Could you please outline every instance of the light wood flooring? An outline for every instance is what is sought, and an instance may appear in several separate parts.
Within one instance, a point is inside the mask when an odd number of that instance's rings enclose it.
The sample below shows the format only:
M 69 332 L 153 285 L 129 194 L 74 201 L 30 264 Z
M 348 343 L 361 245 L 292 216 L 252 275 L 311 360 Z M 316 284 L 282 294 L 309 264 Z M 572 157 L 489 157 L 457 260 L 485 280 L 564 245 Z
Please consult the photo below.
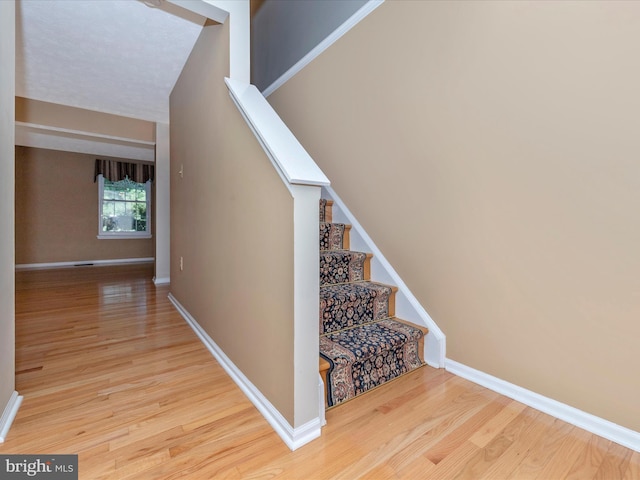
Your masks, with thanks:
M 207 351 L 167 299 L 168 288 L 153 286 L 151 266 L 83 267 L 58 270 L 18 272 L 16 296 L 17 389 L 25 398 L 5 443 L 0 445 L 0 453 L 45 454 L 78 453 L 80 479 L 229 479 L 242 478 L 285 479 L 534 479 L 640 479 L 640 455 L 441 370 L 425 367 L 328 412 L 322 437 L 292 453 Z

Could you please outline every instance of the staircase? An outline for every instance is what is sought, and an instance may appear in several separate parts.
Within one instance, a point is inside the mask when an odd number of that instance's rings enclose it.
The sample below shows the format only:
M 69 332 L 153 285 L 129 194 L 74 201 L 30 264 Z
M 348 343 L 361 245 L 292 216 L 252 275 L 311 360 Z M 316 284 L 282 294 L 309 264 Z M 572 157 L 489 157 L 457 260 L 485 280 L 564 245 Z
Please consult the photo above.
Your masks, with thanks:
M 320 199 L 320 307 L 319 318 L 320 350 L 320 372 L 324 382 L 326 407 L 331 408 L 424 365 L 423 353 L 424 337 L 429 330 L 395 318 L 395 295 L 397 288 L 370 281 L 370 266 L 371 254 L 349 250 L 349 237 L 350 225 L 332 222 L 332 201 Z

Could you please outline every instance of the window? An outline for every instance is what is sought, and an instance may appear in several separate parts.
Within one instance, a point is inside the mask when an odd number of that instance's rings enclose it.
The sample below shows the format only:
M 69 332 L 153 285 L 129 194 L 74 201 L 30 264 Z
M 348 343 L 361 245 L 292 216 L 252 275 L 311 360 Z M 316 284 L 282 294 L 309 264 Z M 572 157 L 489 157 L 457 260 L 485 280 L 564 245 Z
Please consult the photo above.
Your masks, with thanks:
M 150 220 L 151 201 L 150 188 L 150 181 L 139 183 L 132 181 L 127 177 L 120 181 L 109 181 L 99 174 L 99 229 L 98 238 L 102 239 L 113 238 L 151 238 Z

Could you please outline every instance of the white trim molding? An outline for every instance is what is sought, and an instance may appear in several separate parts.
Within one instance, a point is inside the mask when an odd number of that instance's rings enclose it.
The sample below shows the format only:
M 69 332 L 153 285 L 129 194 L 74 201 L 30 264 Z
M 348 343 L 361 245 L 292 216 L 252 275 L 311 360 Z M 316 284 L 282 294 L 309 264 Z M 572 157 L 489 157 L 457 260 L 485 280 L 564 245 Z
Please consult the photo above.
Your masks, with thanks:
M 385 0 L 370 0 L 364 5 L 328 36 L 301 59 L 284 73 L 262 92 L 263 96 L 267 97 L 290 79 L 316 58 L 368 15 L 382 4 Z
M 333 222 L 351 224 L 350 239 L 351 249 L 373 253 L 371 261 L 371 276 L 372 280 L 397 286 L 398 290 L 396 294 L 396 316 L 403 319 L 428 328 L 429 332 L 425 338 L 424 350 L 425 360 L 431 367 L 440 368 L 445 367 L 446 345 L 446 339 L 445 335 L 415 297 L 392 266 L 344 203 L 330 186 L 324 186 L 322 196 L 333 201 Z
M 321 426 L 325 426 L 327 422 L 326 421 L 326 410 L 324 390 L 324 382 L 319 372 L 318 375 L 318 388 L 319 418 Z
M 258 389 L 226 355 L 223 351 L 173 295 L 169 293 L 168 298 L 217 361 L 263 416 L 285 443 L 292 451 L 319 437 L 321 433 L 321 419 L 318 417 L 294 429 L 281 414 Z
M 170 178 L 171 174 L 170 159 L 170 127 L 168 123 L 158 123 L 156 125 L 156 149 L 155 172 L 155 192 L 153 216 L 155 220 L 155 272 L 158 281 L 167 280 L 161 283 L 169 283 L 171 258 L 170 249 L 171 228 L 170 215 L 171 206 L 170 201 Z
M 550 398 L 544 396 L 465 365 L 447 358 L 445 364 L 445 368 L 452 373 L 550 415 L 640 453 L 640 433 L 632 430 Z
M 225 77 L 229 94 L 293 198 L 294 288 L 294 379 L 294 425 L 311 425 L 311 429 L 319 428 L 324 413 L 313 400 L 316 396 L 318 368 L 318 319 L 319 279 L 318 207 L 322 185 L 328 185 L 329 181 L 320 169 L 255 86 Z M 302 436 L 303 440 L 298 440 L 300 426 L 291 431 L 283 427 L 275 427 L 292 449 L 314 438 L 315 433 Z
M 271 404 L 232 364 L 225 367 L 251 400 L 289 447 L 293 450 L 319 436 L 324 412 L 316 401 L 318 397 L 318 335 L 317 331 L 319 287 L 318 280 L 318 206 L 321 185 L 329 185 L 329 181 L 324 174 L 255 86 L 232 76 L 225 79 L 230 96 L 293 198 L 294 292 L 294 341 L 293 345 L 294 379 L 294 418 L 292 427 Z M 225 357 L 217 358 L 225 366 Z
M 10 428 L 21 404 L 23 399 L 15 390 L 11 396 L 0 418 L 0 443 L 4 443 Z
M 109 135 L 65 128 L 58 127 L 47 125 L 28 122 L 16 121 L 15 123 L 16 127 L 20 127 L 31 128 L 35 130 L 40 130 L 48 132 L 67 134 L 88 137 L 92 139 L 98 139 L 106 141 L 122 143 L 131 146 L 141 146 L 152 150 L 155 146 L 156 142 L 132 138 Z
M 322 186 L 330 184 L 329 180 L 313 160 L 308 153 L 258 90 L 255 86 L 237 81 L 229 78 L 224 78 L 231 97 L 285 184 L 288 188 L 292 185 Z
M 229 69 L 231 78 L 246 83 L 250 83 L 250 9 L 249 0 L 203 0 L 199 1 L 189 0 L 166 0 L 185 9 L 220 23 L 225 23 L 228 17 L 230 22 Z
M 155 259 L 154 257 L 143 257 L 139 258 L 129 258 L 119 259 L 97 260 L 76 261 L 60 262 L 40 263 L 22 264 L 14 265 L 16 270 L 48 269 L 64 268 L 69 267 L 101 266 L 110 266 L 128 264 L 153 263 Z
M 152 237 L 151 233 L 137 234 L 132 233 L 128 234 L 101 234 L 97 235 L 97 239 L 102 240 L 120 240 L 141 239 L 151 239 Z
M 154 276 L 153 279 L 153 283 L 156 285 L 165 285 L 170 284 L 170 277 L 158 277 Z

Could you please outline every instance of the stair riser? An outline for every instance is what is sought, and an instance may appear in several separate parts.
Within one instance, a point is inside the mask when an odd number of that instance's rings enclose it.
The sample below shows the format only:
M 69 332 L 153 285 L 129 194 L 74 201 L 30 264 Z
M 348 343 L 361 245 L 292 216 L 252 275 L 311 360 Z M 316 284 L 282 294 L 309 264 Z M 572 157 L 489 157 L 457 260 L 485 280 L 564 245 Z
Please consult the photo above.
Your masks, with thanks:
M 320 254 L 320 286 L 331 285 L 362 281 L 369 279 L 369 273 L 370 255 L 358 252 L 342 251 L 327 251 Z
M 364 283 L 354 287 L 347 285 L 320 288 L 320 335 L 334 332 L 355 326 L 390 317 L 394 315 L 394 303 L 395 292 L 388 286 Z
M 349 231 L 350 227 L 344 224 L 328 223 L 320 223 L 320 251 L 333 250 L 349 250 Z
M 319 206 L 319 220 L 321 223 L 326 222 L 332 222 L 332 209 L 333 201 L 331 200 L 321 199 Z

